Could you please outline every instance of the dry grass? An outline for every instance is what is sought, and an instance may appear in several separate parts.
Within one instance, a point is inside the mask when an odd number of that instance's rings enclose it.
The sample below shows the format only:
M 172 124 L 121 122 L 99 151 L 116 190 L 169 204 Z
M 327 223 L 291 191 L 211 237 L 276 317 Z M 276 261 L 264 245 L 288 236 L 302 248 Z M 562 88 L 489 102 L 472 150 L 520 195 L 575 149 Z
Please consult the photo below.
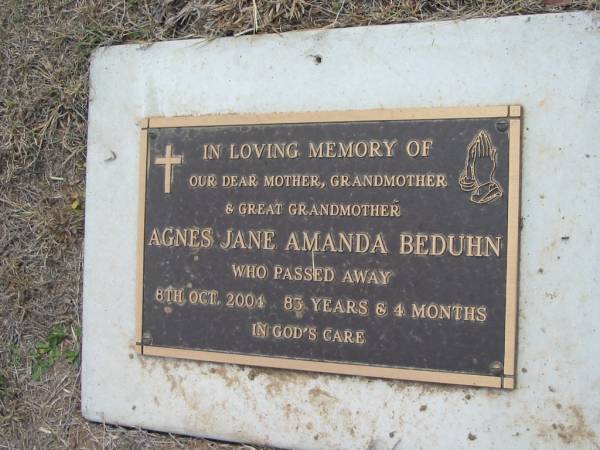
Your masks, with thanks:
M 396 1 L 214 0 L 28 1 L 0 0 L 0 392 L 0 448 L 198 448 L 232 448 L 225 444 L 87 423 L 79 413 L 78 332 L 80 325 L 86 127 L 89 55 L 97 46 L 136 41 L 149 41 L 190 37 L 210 37 L 304 29 L 548 12 L 567 9 L 598 9 L 600 0 L 564 2 L 558 6 L 547 6 L 543 1 L 401 0 Z

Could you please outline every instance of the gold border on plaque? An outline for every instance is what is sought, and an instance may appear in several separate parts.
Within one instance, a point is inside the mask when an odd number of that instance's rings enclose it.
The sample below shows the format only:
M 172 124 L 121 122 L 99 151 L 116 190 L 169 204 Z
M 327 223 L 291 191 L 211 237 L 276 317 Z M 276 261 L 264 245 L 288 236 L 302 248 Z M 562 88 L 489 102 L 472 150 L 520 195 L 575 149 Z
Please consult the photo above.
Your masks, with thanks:
M 138 192 L 138 227 L 137 229 L 138 235 L 136 257 L 136 295 L 137 299 L 136 304 L 135 344 L 136 350 L 142 353 L 143 351 L 142 327 L 143 323 L 143 280 L 144 258 L 144 237 L 146 186 L 148 144 L 148 119 L 141 120 L 140 139 L 139 169 Z
M 135 348 L 142 355 L 180 358 L 204 361 L 337 374 L 440 383 L 511 389 L 515 387 L 516 372 L 517 318 L 519 261 L 519 245 L 521 133 L 522 108 L 518 105 L 505 106 L 440 108 L 383 109 L 260 114 L 221 114 L 201 116 L 171 117 L 156 117 L 144 118 L 140 123 L 140 140 L 137 259 Z M 505 355 L 502 373 L 496 376 L 477 375 L 455 372 L 418 369 L 384 367 L 374 365 L 356 364 L 206 351 L 153 346 L 143 342 L 143 282 L 145 206 L 147 171 L 148 129 L 211 126 L 303 123 L 416 120 L 468 119 L 474 118 L 506 118 L 509 122 L 509 185 L 507 231 L 506 315 L 505 322 Z

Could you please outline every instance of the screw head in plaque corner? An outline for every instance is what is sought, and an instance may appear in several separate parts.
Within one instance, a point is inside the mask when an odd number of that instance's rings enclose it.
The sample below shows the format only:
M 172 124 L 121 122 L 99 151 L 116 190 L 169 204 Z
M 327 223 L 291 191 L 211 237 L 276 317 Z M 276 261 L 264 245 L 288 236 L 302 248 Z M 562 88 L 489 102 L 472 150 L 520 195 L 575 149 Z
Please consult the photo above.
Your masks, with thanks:
M 495 126 L 497 131 L 500 132 L 505 132 L 508 130 L 509 126 L 509 121 L 506 119 L 500 119 L 496 122 Z
M 153 340 L 152 335 L 148 332 L 144 332 L 142 335 L 142 344 L 145 345 L 151 345 Z
M 490 363 L 489 368 L 490 372 L 494 374 L 495 375 L 499 375 L 502 373 L 503 369 L 503 364 L 499 361 L 492 361 L 494 362 Z

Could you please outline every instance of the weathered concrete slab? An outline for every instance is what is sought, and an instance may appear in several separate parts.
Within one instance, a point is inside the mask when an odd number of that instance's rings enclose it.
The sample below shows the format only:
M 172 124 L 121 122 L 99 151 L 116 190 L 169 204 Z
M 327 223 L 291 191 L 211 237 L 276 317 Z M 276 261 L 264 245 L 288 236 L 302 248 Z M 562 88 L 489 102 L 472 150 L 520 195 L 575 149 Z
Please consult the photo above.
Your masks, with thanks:
M 593 12 L 289 33 L 283 35 L 169 42 L 149 46 L 131 45 L 99 49 L 92 60 L 89 126 L 84 293 L 82 389 L 82 413 L 91 420 L 215 438 L 297 448 L 526 448 L 599 447 L 600 434 L 600 336 L 599 269 L 600 239 L 597 227 L 600 162 L 600 15 Z M 256 113 L 436 106 L 469 106 L 519 104 L 524 106 L 522 201 L 522 243 L 517 390 L 509 392 L 261 369 L 138 356 L 134 351 L 135 271 L 136 252 L 139 119 L 144 117 L 228 113 Z

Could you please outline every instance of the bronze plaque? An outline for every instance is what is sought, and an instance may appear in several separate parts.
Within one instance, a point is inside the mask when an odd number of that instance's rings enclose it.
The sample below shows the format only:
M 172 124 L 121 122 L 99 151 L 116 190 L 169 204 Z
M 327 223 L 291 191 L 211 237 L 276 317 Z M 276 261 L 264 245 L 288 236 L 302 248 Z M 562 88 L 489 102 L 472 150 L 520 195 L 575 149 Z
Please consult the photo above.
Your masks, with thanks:
M 358 111 L 257 115 L 221 115 L 198 117 L 144 119 L 141 131 L 137 348 L 142 354 L 333 373 L 494 387 L 513 388 L 515 372 L 521 107 L 517 106 L 496 107 Z

